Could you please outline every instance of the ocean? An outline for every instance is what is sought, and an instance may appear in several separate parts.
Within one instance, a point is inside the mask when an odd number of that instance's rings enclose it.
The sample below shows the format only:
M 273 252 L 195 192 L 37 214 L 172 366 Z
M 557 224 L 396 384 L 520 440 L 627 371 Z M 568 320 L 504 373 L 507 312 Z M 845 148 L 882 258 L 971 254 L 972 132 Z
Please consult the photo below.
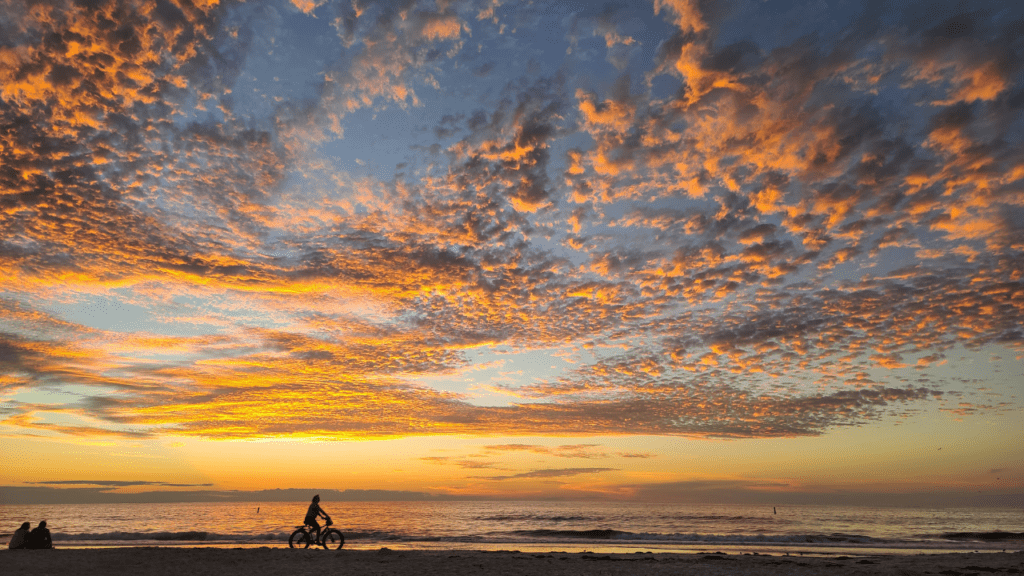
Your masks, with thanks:
M 783 506 L 660 504 L 612 502 L 459 501 L 455 502 L 326 502 L 321 503 L 346 538 L 345 549 L 460 549 L 620 553 L 712 551 L 755 553 L 842 554 L 1024 550 L 1024 510 L 991 508 L 882 508 L 843 506 Z M 145 546 L 286 547 L 289 534 L 302 522 L 307 502 L 244 502 L 230 503 L 0 505 L 0 532 L 8 537 L 23 521 L 47 520 L 56 548 Z

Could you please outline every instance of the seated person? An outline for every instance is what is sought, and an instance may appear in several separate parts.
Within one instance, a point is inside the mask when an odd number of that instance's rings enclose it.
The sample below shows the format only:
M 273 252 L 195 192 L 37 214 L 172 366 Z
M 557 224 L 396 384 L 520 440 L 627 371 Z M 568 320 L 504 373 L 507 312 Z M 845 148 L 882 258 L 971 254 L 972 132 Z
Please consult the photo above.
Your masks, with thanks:
M 52 549 L 53 547 L 50 532 L 46 527 L 46 521 L 41 521 L 38 526 L 29 533 L 26 539 L 26 548 L 31 549 Z
M 9 549 L 24 549 L 26 546 L 26 538 L 29 533 L 30 527 L 30 522 L 24 522 L 19 529 L 15 531 L 9 543 Z

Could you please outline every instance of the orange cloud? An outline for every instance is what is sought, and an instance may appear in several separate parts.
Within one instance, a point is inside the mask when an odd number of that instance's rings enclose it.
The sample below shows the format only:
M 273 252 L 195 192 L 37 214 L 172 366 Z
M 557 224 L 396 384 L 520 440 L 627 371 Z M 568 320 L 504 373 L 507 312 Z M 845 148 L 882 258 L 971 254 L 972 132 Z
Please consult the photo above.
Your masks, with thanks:
M 901 419 L 953 386 L 930 376 L 955 346 L 1021 349 L 1021 158 L 1013 57 L 984 26 L 968 40 L 936 39 L 934 31 L 909 29 L 901 42 L 885 31 L 843 34 L 832 49 L 807 37 L 768 50 L 746 41 L 723 46 L 716 21 L 694 2 L 657 2 L 654 9 L 676 28 L 662 43 L 634 42 L 609 14 L 589 18 L 600 54 L 616 46 L 649 49 L 655 63 L 608 52 L 617 80 L 584 81 L 573 70 L 584 56 L 554 69 L 522 62 L 524 74 L 492 84 L 472 51 L 500 38 L 510 52 L 523 48 L 508 22 L 531 22 L 533 6 L 375 5 L 295 1 L 291 15 L 332 14 L 334 53 L 318 65 L 308 91 L 260 109 L 238 90 L 257 51 L 252 28 L 216 2 L 167 4 L 99 2 L 95 8 L 38 4 L 9 16 L 18 34 L 0 53 L 0 312 L 0 388 L 11 407 L 4 434 L 371 438 L 413 435 L 660 434 L 696 437 L 782 437 L 812 435 L 881 418 Z M 477 406 L 468 397 L 421 384 L 422 378 L 467 374 L 481 352 L 527 357 L 549 348 L 572 350 L 571 369 L 501 380 L 511 406 Z M 349 139 L 369 143 L 393 106 L 415 118 L 399 149 L 411 159 L 376 173 L 331 156 Z M 17 399 L 45 386 L 85 389 L 67 402 L 39 405 Z M 568 445 L 542 452 L 553 457 L 597 457 L 588 445 Z M 583 474 L 586 469 L 544 469 L 532 477 Z M 466 93 L 459 110 L 433 111 Z M 991 402 L 963 415 L 1005 409 Z

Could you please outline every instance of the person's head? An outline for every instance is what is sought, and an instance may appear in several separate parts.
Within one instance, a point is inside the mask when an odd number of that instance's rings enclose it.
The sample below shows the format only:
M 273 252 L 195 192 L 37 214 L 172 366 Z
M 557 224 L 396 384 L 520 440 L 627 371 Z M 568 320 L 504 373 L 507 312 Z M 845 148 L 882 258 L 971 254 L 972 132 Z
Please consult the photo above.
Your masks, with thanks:
M 39 528 L 45 528 L 47 523 L 46 522 L 45 520 L 44 520 L 39 523 Z
M 28 522 L 24 522 L 21 526 L 20 530 L 29 530 L 30 528 L 30 523 Z
M 318 503 L 320 501 L 320 497 L 319 495 L 315 495 L 312 499 L 313 504 L 314 503 Z

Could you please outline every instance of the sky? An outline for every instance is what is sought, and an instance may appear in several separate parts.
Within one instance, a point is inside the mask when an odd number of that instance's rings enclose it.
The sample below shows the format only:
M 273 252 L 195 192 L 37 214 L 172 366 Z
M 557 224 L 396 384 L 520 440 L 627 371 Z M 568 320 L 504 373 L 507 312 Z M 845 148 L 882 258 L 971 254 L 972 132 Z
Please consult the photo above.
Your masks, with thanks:
M 447 497 L 733 502 L 925 501 L 947 505 L 1024 498 L 1024 3 L 968 1 L 877 2 L 772 0 L 589 2 L 437 1 L 0 0 L 0 486 L 42 498 L 155 491 L 236 493 L 280 488 L 403 491 Z

